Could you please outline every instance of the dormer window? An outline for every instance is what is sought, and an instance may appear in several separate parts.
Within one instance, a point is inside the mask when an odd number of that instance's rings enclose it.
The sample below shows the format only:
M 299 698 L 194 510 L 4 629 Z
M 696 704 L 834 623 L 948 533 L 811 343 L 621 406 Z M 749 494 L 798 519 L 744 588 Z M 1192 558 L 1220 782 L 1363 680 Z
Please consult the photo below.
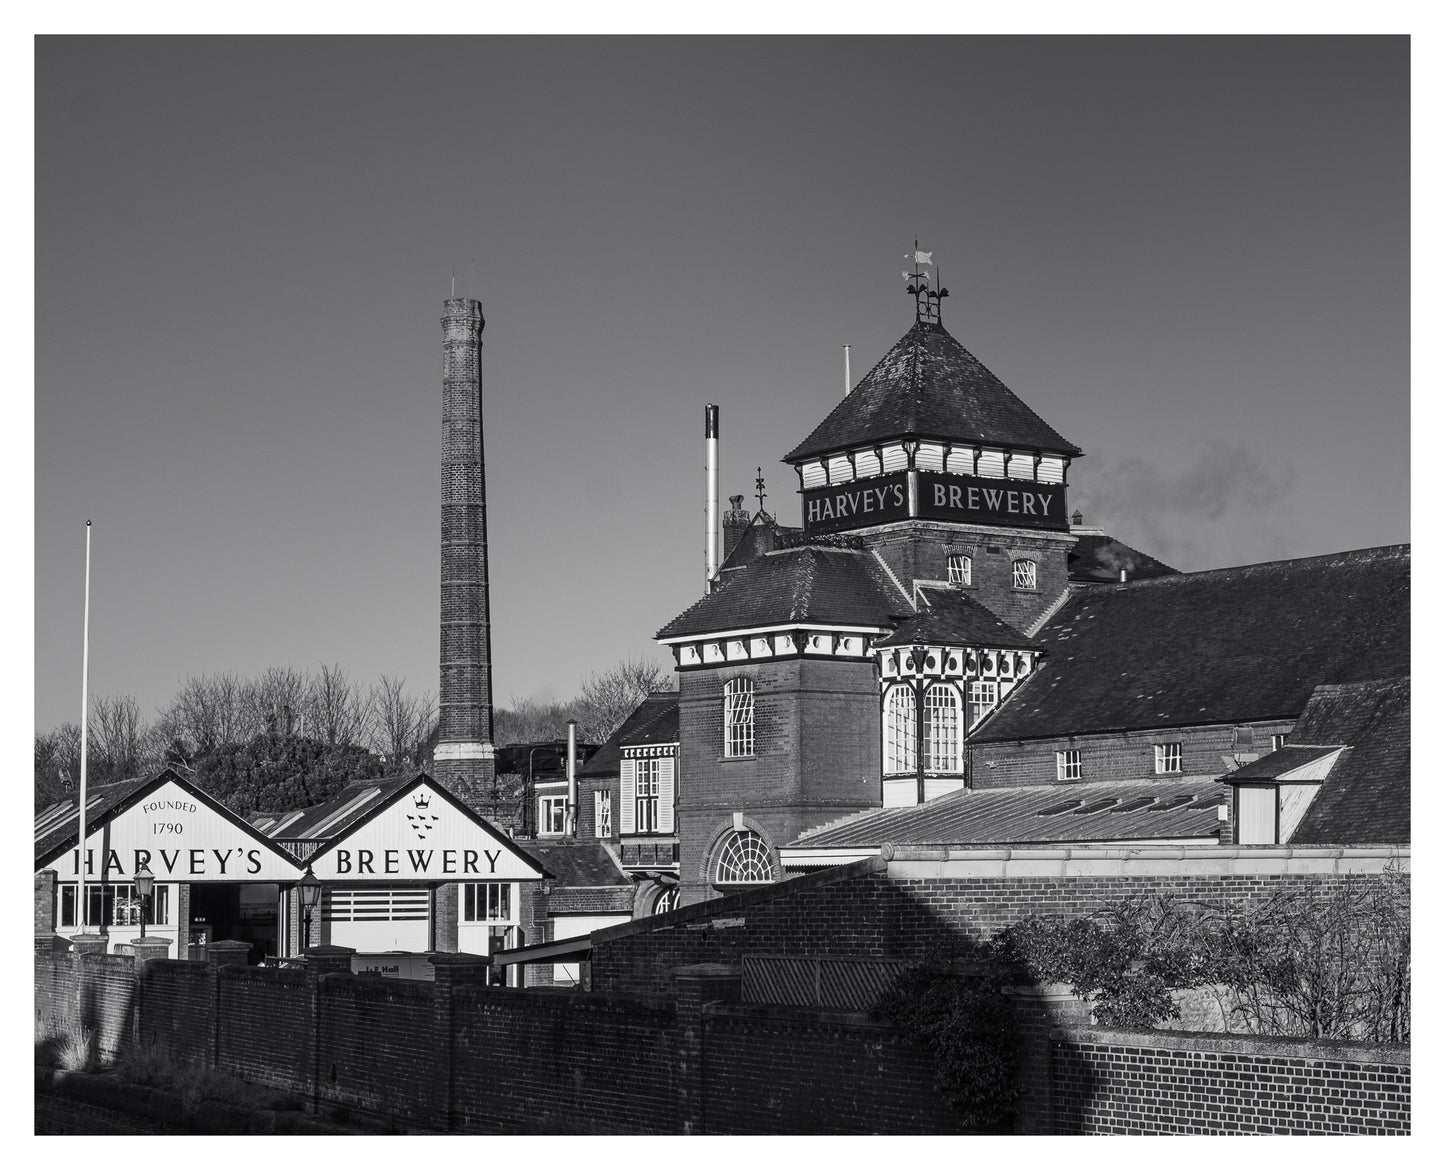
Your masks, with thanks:
M 1037 567 L 1035 561 L 1023 558 L 1013 560 L 1013 570 L 1012 581 L 1014 590 L 1027 590 L 1032 591 L 1037 589 Z
M 950 584 L 967 586 L 971 584 L 971 557 L 965 554 L 955 553 L 947 555 L 947 579 Z

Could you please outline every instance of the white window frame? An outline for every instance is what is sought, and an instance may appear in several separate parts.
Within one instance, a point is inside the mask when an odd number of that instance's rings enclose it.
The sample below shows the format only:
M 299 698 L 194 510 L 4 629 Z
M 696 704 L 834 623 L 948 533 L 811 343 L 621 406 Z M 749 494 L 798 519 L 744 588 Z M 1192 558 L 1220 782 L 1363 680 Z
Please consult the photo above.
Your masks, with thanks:
M 601 790 L 594 793 L 594 831 L 596 837 L 606 839 L 612 837 L 611 804 L 611 790 Z
M 1082 754 L 1081 749 L 1068 749 L 1056 752 L 1057 780 L 1062 781 L 1077 781 L 1082 779 Z
M 971 573 L 972 559 L 970 555 L 963 553 L 950 553 L 947 557 L 947 579 L 950 584 L 967 586 L 971 585 Z
M 885 774 L 913 774 L 916 770 L 917 728 L 916 694 L 910 684 L 895 684 L 885 693 L 883 713 L 883 765 Z
M 731 833 L 719 853 L 715 872 L 717 885 L 763 884 L 775 880 L 771 853 L 764 839 L 753 830 L 745 829 Z
M 971 680 L 968 685 L 967 712 L 969 730 L 971 730 L 998 705 L 998 683 L 991 680 Z
M 539 796 L 538 836 L 560 836 L 566 833 L 566 810 L 567 798 L 565 794 Z M 554 819 L 558 827 L 553 828 Z
M 1037 563 L 1029 558 L 1018 558 L 1013 560 L 1012 569 L 1013 574 L 1012 578 L 1014 590 L 1029 591 L 1037 591 Z
M 1155 755 L 1155 773 L 1160 775 L 1167 774 L 1182 774 L 1182 741 L 1170 741 L 1154 745 Z
M 949 683 L 932 683 L 925 689 L 923 707 L 923 735 L 924 771 L 936 773 L 949 773 L 962 771 L 963 721 L 963 706 L 957 689 Z
M 473 882 L 463 884 L 460 912 L 460 921 L 470 924 L 514 923 L 512 884 L 507 882 Z
M 752 680 L 744 675 L 728 681 L 724 688 L 723 735 L 724 758 L 735 758 L 753 756 L 756 748 L 755 731 L 755 689 Z
M 91 927 L 140 927 L 141 905 L 133 883 L 85 883 L 86 896 L 89 900 L 86 926 Z M 67 927 L 78 926 L 79 902 L 79 884 L 65 882 L 57 890 L 57 925 Z M 170 885 L 165 883 L 156 883 L 149 898 L 147 926 L 165 926 L 170 924 Z M 69 901 L 69 914 L 67 919 L 67 903 Z M 106 913 L 107 904 L 111 911 Z
M 636 759 L 633 831 L 638 834 L 655 834 L 659 828 L 659 801 L 661 770 L 661 761 L 656 757 Z
M 1274 733 L 1271 738 L 1271 751 L 1278 751 L 1288 743 L 1289 733 Z

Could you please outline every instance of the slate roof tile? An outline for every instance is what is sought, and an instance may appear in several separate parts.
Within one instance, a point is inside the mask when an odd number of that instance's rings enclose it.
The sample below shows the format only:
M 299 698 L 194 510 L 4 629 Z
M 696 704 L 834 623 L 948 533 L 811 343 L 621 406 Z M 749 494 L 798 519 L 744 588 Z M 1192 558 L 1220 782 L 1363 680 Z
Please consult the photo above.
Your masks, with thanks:
M 599 842 L 528 840 L 525 844 L 526 852 L 538 861 L 553 876 L 555 885 L 561 887 L 588 887 L 631 886 L 631 880 L 619 867 L 609 852 Z
M 1079 455 L 1081 450 L 1057 433 L 939 324 L 918 321 L 804 440 L 783 458 L 792 464 L 819 455 L 905 437 L 981 442 L 1008 447 Z
M 1071 581 L 1117 583 L 1121 571 L 1126 571 L 1129 580 L 1142 580 L 1160 576 L 1177 574 L 1179 571 L 1107 535 L 1084 534 L 1078 537 L 1075 545 L 1068 553 L 1068 576 Z
M 873 627 L 889 627 L 892 615 L 912 613 L 912 607 L 870 553 L 847 548 L 810 545 L 770 552 L 745 567 L 722 576 L 716 588 L 657 632 L 658 639 L 811 621 Z
M 1034 636 L 1048 656 L 1043 666 L 1013 691 L 974 739 L 983 743 L 1110 731 L 1298 717 L 1317 685 L 1409 676 L 1410 546 L 1393 546 L 1079 589 Z
M 925 603 L 915 615 L 904 617 L 893 632 L 876 640 L 874 646 L 923 644 L 987 646 L 1008 649 L 1027 649 L 1035 647 L 1035 642 L 1001 619 L 967 593 L 957 589 L 924 587 L 917 590 Z
M 623 746 L 676 743 L 679 737 L 678 691 L 666 691 L 650 693 L 634 711 L 577 773 L 583 777 L 609 776 L 620 774 L 621 750 Z

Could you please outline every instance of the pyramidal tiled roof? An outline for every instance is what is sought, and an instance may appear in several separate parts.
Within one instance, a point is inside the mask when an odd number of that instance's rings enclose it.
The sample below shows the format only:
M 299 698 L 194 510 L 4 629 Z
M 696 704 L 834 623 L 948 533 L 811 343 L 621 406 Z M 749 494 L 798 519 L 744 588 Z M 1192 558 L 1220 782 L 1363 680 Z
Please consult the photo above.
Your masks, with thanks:
M 655 636 L 659 639 L 807 622 L 874 627 L 891 627 L 893 616 L 913 612 L 909 601 L 888 578 L 887 573 L 871 553 L 852 549 L 810 545 L 771 552 L 738 570 L 723 575 L 717 588 L 664 626 Z
M 1079 455 L 1081 450 L 1054 430 L 939 324 L 919 321 L 884 356 L 803 442 L 785 456 L 783 462 L 797 462 L 819 455 L 902 437 L 930 438 L 956 442 L 985 442 L 992 445 Z

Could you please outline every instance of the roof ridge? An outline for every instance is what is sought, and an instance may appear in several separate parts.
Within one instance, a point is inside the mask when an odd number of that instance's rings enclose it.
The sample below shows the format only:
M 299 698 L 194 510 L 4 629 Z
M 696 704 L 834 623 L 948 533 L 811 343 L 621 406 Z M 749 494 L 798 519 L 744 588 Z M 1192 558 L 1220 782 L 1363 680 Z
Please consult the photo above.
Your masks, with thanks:
M 1412 544 L 1408 542 L 1397 544 L 1377 546 L 1299 557 L 1289 557 L 1240 565 L 1218 566 L 1207 569 L 1188 571 L 1119 583 L 1114 587 L 1118 589 L 1136 589 L 1195 580 L 1218 574 L 1235 573 L 1284 565 L 1296 565 L 1345 558 L 1364 561 L 1372 558 L 1369 554 L 1390 552 L 1407 554 Z

